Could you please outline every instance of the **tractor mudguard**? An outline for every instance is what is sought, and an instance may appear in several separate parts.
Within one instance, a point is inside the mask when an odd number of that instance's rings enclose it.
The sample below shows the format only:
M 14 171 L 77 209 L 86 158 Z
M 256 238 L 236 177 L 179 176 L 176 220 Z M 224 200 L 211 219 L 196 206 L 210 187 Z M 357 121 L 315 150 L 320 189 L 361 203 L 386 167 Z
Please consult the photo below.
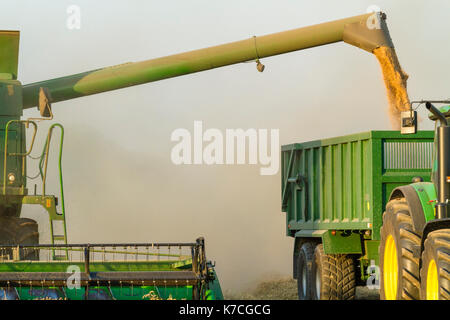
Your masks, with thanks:
M 434 184 L 429 182 L 418 182 L 403 186 L 398 187 L 392 191 L 389 199 L 391 200 L 396 198 L 403 197 L 407 200 L 413 222 L 414 231 L 422 236 L 426 223 L 431 220 L 435 219 L 435 214 L 434 203 L 436 199 L 436 190 Z

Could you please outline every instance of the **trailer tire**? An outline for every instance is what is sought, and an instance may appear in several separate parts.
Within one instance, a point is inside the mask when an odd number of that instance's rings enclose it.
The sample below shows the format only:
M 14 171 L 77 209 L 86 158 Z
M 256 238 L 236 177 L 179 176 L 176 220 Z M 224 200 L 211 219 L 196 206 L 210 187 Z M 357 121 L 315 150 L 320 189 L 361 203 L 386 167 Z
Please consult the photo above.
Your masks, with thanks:
M 403 198 L 389 200 L 383 215 L 383 224 L 381 228 L 381 238 L 379 250 L 380 264 L 380 298 L 383 300 L 416 300 L 420 299 L 420 288 L 419 257 L 414 255 L 415 248 L 420 248 L 421 238 L 414 230 L 412 219 L 407 201 Z
M 311 242 L 305 242 L 301 247 L 298 255 L 297 272 L 297 278 L 298 296 L 299 300 L 312 300 L 312 265 L 314 256 L 314 252 L 315 244 Z
M 421 287 L 420 294 L 422 300 L 450 300 L 450 229 L 441 229 L 429 233 L 424 245 L 424 250 L 422 254 L 422 267 L 420 272 L 421 278 Z
M 28 218 L 8 217 L 0 217 L 0 248 L 2 244 L 4 245 L 39 245 L 39 240 L 38 225 L 36 221 Z M 39 249 L 31 248 L 21 248 L 19 255 L 21 260 L 39 260 Z M 11 260 L 12 256 L 12 249 L 1 249 L 0 255 L 4 256 L 8 255 Z
M 318 300 L 353 300 L 355 296 L 356 285 L 354 260 L 351 256 L 344 254 L 337 254 L 333 255 L 324 253 L 323 245 L 320 244 L 315 247 L 314 258 L 312 268 L 312 284 L 313 299 Z

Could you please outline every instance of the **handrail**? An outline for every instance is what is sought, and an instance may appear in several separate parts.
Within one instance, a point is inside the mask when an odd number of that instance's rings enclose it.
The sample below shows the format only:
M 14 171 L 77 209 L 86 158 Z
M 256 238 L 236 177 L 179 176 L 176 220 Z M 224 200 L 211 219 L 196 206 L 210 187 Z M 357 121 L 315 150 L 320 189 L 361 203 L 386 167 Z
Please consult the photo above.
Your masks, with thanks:
M 60 127 L 60 143 L 58 161 L 58 167 L 60 188 L 61 200 L 61 207 L 62 211 L 60 215 L 62 216 L 63 224 L 63 232 L 64 242 L 67 242 L 67 229 L 65 221 L 65 211 L 64 194 L 62 172 L 62 155 L 64 136 L 64 129 L 62 125 L 58 123 L 50 125 L 48 132 L 47 137 L 40 160 L 39 165 L 39 170 L 41 175 L 42 181 L 42 196 L 45 197 L 46 195 L 46 183 L 50 145 L 54 127 Z M 51 240 L 53 245 L 55 240 L 53 228 L 53 221 L 50 215 L 50 220 Z M 67 258 L 69 250 L 65 249 L 66 257 Z M 44 162 L 44 169 L 41 168 Z M 53 253 L 55 256 L 55 252 L 53 249 Z M 56 207 L 55 210 L 56 213 Z
M 48 132 L 46 143 L 45 143 L 39 164 L 39 168 L 43 183 L 43 187 L 42 194 L 44 196 L 46 195 L 45 191 L 46 183 L 47 171 L 48 159 L 52 134 L 55 127 L 59 127 L 61 130 L 60 144 L 59 153 L 58 166 L 59 174 L 60 186 L 62 205 L 62 210 L 64 215 L 64 194 L 63 190 L 62 171 L 62 154 L 64 135 L 64 129 L 62 125 L 58 123 L 54 123 L 56 124 L 51 125 Z M 44 170 L 41 169 L 44 162 Z

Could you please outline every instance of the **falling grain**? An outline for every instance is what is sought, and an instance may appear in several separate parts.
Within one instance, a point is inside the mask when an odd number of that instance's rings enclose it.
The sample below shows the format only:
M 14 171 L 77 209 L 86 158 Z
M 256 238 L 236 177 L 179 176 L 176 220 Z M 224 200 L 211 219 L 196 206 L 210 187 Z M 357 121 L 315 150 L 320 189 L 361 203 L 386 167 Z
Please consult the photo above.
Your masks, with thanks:
M 401 67 L 396 54 L 395 49 L 383 46 L 378 48 L 373 51 L 379 62 L 381 67 L 386 88 L 389 105 L 389 115 L 392 126 L 395 129 L 399 129 L 400 125 L 400 114 L 402 111 L 406 111 L 410 109 L 410 103 L 407 91 L 407 82 L 408 76 Z

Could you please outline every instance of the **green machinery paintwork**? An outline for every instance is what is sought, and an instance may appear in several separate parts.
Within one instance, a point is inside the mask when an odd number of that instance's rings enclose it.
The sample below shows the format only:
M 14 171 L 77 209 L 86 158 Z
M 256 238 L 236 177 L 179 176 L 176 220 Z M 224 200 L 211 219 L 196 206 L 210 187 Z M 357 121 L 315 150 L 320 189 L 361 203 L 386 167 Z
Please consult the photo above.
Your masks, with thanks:
M 193 295 L 193 286 L 184 284 L 180 281 L 178 285 L 169 284 L 153 285 L 141 285 L 138 280 L 134 285 L 110 286 L 92 286 L 87 289 L 83 286 L 81 287 L 69 288 L 66 286 L 48 286 L 30 285 L 24 280 L 22 284 L 14 287 L 20 300 L 31 300 L 45 298 L 75 300 L 86 300 L 86 289 L 89 293 L 88 300 L 115 300 L 146 300 L 150 298 L 149 294 L 153 292 L 153 298 L 157 298 L 163 300 L 171 299 L 180 300 L 185 299 L 190 300 Z M 134 272 L 151 271 L 155 272 L 162 271 L 182 271 L 190 268 L 193 262 L 189 259 L 175 262 L 168 261 L 136 262 L 100 262 L 91 264 L 90 272 Z M 56 261 L 52 263 L 46 262 L 13 262 L 0 264 L 0 273 L 9 272 L 66 272 L 69 266 L 73 268 L 75 266 L 79 268 L 83 271 L 84 267 L 82 263 L 75 263 L 67 261 Z M 206 300 L 223 300 L 223 296 L 218 277 L 214 270 L 212 269 L 214 280 L 210 282 L 203 298 Z M 4 287 L 0 289 L 0 299 L 3 299 L 4 291 L 9 287 Z
M 184 288 L 180 288 L 168 287 L 160 288 L 153 286 L 116 287 L 105 287 L 107 286 L 92 287 L 88 289 L 88 296 L 86 299 L 86 288 L 73 289 L 69 289 L 62 287 L 50 287 L 46 288 L 38 287 L 30 287 L 26 286 L 24 287 L 17 288 L 17 294 L 20 300 L 37 300 L 41 299 L 68 300 L 146 300 L 146 296 L 150 293 L 154 293 L 154 297 L 164 300 L 170 299 L 179 300 L 185 299 L 185 297 L 192 295 L 192 286 L 187 286 Z
M 64 299 L 109 299 L 132 300 L 161 299 L 203 299 L 208 300 L 223 299 L 221 287 L 213 265 L 206 260 L 203 238 L 199 238 L 195 243 L 99 244 L 41 245 L 0 246 L 0 298 L 28 300 L 41 298 Z M 39 249 L 40 260 L 24 260 L 19 258 L 18 251 Z M 55 259 L 54 251 L 67 253 L 65 260 Z M 69 285 L 74 283 L 71 279 L 78 275 L 78 285 Z
M 417 183 L 410 184 L 416 191 L 423 209 L 426 223 L 427 222 L 435 219 L 435 202 L 437 198 L 436 189 L 435 184 L 430 182 L 421 182 Z
M 380 240 L 380 229 L 382 222 L 382 214 L 392 191 L 398 186 L 410 184 L 413 178 L 419 176 L 430 182 L 434 133 L 430 131 L 421 131 L 416 134 L 402 135 L 396 131 L 372 131 L 345 136 L 309 142 L 286 145 L 282 147 L 281 163 L 282 169 L 282 209 L 286 214 L 286 231 L 289 236 L 298 237 L 321 237 L 325 244 L 325 253 L 363 253 L 361 239 Z M 433 199 L 433 189 L 431 184 L 422 183 L 421 188 L 425 200 Z M 343 231 L 330 236 L 329 230 Z
M 17 79 L 18 69 L 18 63 L 19 41 L 19 31 L 0 31 L 0 73 L 2 73 L 1 78 L 9 80 Z

